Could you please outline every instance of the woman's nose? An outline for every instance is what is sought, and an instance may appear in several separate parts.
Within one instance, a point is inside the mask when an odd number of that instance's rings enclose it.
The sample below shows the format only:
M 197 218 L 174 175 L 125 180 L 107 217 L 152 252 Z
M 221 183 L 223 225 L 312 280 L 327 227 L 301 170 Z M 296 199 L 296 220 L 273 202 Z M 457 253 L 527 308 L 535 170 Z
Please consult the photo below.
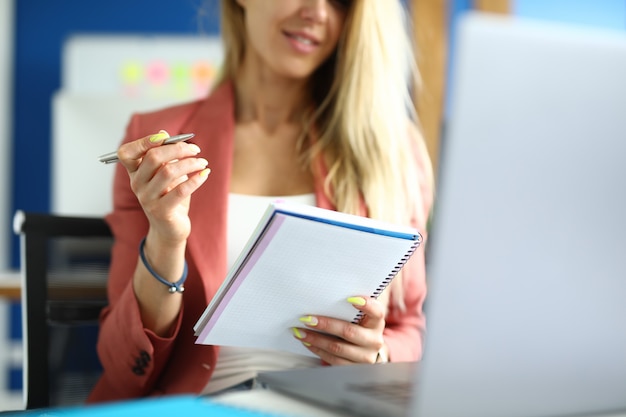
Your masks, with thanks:
M 301 11 L 301 17 L 305 20 L 317 23 L 321 23 L 325 22 L 328 17 L 328 0 L 304 0 L 303 5 Z

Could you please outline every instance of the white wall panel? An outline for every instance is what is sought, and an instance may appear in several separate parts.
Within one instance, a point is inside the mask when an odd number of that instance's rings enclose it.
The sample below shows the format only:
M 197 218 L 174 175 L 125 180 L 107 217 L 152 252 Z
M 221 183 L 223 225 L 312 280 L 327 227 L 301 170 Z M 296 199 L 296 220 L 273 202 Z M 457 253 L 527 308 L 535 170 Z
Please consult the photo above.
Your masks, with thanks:
M 0 63 L 4 63 L 0 67 L 0 271 L 9 267 L 9 240 L 11 233 L 11 224 L 9 211 L 11 198 L 11 184 L 10 171 L 12 142 L 11 129 L 11 94 L 12 90 L 11 86 L 13 63 L 14 25 L 14 0 L 0 0 Z

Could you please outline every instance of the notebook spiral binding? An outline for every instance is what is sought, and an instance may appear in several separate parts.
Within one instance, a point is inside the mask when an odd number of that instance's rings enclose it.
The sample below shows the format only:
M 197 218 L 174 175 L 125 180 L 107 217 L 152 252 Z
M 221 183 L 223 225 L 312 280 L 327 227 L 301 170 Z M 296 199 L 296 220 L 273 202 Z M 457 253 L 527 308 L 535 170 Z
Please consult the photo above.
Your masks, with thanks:
M 382 293 L 390 284 L 404 266 L 408 261 L 415 251 L 418 249 L 422 242 L 422 236 L 418 233 L 415 237 L 413 244 L 407 252 L 401 259 L 394 267 L 373 293 L 370 297 L 377 299 Z M 365 313 L 359 311 L 351 323 L 358 324 L 362 319 Z

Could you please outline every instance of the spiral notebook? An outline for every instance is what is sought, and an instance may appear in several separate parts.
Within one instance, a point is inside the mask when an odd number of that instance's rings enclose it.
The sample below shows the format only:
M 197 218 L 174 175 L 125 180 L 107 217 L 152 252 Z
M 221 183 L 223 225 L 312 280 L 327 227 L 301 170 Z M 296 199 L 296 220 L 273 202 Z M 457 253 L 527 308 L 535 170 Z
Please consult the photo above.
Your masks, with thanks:
M 298 317 L 305 315 L 324 315 L 355 322 L 361 319 L 360 312 L 346 301 L 348 297 L 362 295 L 377 297 L 384 291 L 422 242 L 422 236 L 416 229 L 302 204 L 275 202 L 269 205 L 253 233 L 216 294 L 194 327 L 198 344 L 246 347 L 280 350 L 310 356 L 314 355 L 293 338 L 292 327 L 302 327 Z

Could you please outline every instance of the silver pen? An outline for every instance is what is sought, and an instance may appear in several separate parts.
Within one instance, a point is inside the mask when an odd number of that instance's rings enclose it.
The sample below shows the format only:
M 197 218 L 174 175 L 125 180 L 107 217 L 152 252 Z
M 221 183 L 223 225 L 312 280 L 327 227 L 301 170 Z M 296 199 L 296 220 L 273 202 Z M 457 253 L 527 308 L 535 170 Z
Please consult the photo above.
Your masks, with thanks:
M 196 136 L 192 132 L 187 134 L 182 134 L 173 136 L 168 138 L 164 141 L 163 145 L 175 143 L 188 140 Z M 106 164 L 114 163 L 119 161 L 117 153 L 117 149 L 116 151 L 105 154 L 98 157 L 98 160 L 103 163 Z

